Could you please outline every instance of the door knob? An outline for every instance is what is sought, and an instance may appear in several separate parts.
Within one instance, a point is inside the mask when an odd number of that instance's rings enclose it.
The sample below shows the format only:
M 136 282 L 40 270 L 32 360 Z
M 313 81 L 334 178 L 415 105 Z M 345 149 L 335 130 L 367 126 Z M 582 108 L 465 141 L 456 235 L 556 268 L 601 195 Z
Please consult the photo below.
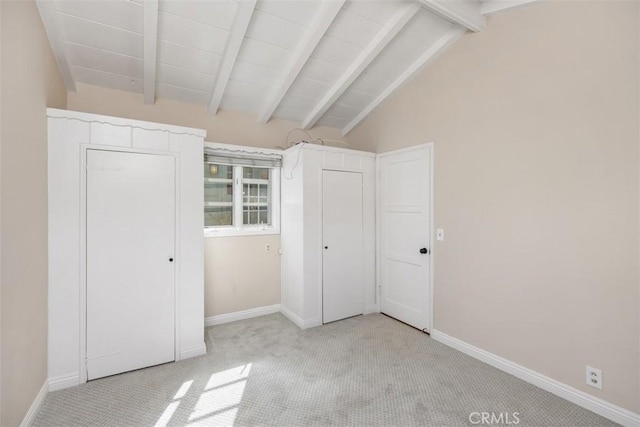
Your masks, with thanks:
M 421 248 L 419 252 L 422 254 L 426 254 L 430 252 L 429 251 L 427 248 Z
M 173 262 L 174 259 L 173 258 L 169 258 L 169 262 Z
M 324 249 L 328 249 L 328 246 L 324 246 Z

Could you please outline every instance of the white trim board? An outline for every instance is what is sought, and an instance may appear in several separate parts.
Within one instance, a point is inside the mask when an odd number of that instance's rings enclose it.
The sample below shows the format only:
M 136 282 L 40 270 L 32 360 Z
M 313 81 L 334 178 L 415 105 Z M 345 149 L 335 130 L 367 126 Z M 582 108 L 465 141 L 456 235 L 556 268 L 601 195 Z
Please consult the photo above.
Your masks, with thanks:
M 80 383 L 80 376 L 78 372 L 68 374 L 50 378 L 47 381 L 48 385 L 48 389 L 50 392 L 59 390 L 79 385 Z
M 21 423 L 19 427 L 27 427 L 32 425 L 48 393 L 49 389 L 47 380 L 45 381 L 33 401 Z
M 433 339 L 494 367 L 586 409 L 627 427 L 640 427 L 640 415 L 579 390 L 525 367 L 460 340 L 437 330 L 432 330 L 430 335 Z
M 285 71 L 279 79 L 275 88 L 268 97 L 259 118 L 260 123 L 264 123 L 268 122 L 299 75 L 304 66 L 336 17 L 342 8 L 346 0 L 338 0 L 334 1 L 326 1 L 322 2 L 310 28 L 302 38 L 288 63 L 285 67 Z
M 146 0 L 143 4 L 143 49 L 144 101 L 145 104 L 154 104 L 156 94 L 155 90 L 156 86 L 157 57 L 158 45 L 158 26 L 159 4 L 159 0 Z
M 232 322 L 261 316 L 276 313 L 281 311 L 281 307 L 279 303 L 274 305 L 264 306 L 250 309 L 221 315 L 212 316 L 205 318 L 205 327 L 213 326 Z
M 207 353 L 207 349 L 205 344 L 204 344 L 197 346 L 186 349 L 180 351 L 180 359 L 176 359 L 175 362 L 186 359 L 199 356 L 204 355 Z
M 300 146 L 300 149 L 316 151 L 325 152 L 329 152 L 341 154 L 357 156 L 364 157 L 369 157 L 374 158 L 378 155 L 372 152 L 362 151 L 351 148 L 346 148 L 336 147 L 324 145 L 315 144 L 315 143 L 304 142 L 295 146 Z
M 302 129 L 309 129 L 317 123 L 351 85 L 368 67 L 385 48 L 417 13 L 420 9 L 420 5 L 414 3 L 404 4 L 404 6 L 395 12 L 356 58 L 323 97 L 313 108 L 310 114 L 306 117 L 302 123 Z
M 482 15 L 480 2 L 470 1 L 460 1 L 456 2 L 447 0 L 419 0 L 420 3 L 429 11 L 452 23 L 460 25 L 477 33 L 487 27 L 487 19 Z
M 373 304 L 375 305 L 369 305 L 365 307 L 364 312 L 363 314 L 365 315 L 375 313 L 380 313 L 379 305 L 377 304 Z
M 406 83 L 412 79 L 429 63 L 435 59 L 438 55 L 460 39 L 467 31 L 463 28 L 456 26 L 441 37 L 431 46 L 389 85 L 372 101 L 352 120 L 342 129 L 342 135 L 347 135 L 353 129 L 384 101 Z
M 233 69 L 235 65 L 251 20 L 256 4 L 257 0 L 248 0 L 235 3 L 236 11 L 234 21 L 232 27 L 229 31 L 225 49 L 218 72 L 218 76 L 212 91 L 212 95 L 208 107 L 209 112 L 216 114 L 221 103 L 223 97 Z
M 286 307 L 281 305 L 280 312 L 292 322 L 301 329 L 306 329 L 314 327 L 322 326 L 322 318 L 317 318 L 308 320 L 304 320 L 297 315 Z
M 526 4 L 531 3 L 539 0 L 485 0 L 481 5 L 481 14 L 486 15 L 492 14 L 497 12 L 522 6 Z
M 206 138 L 206 130 L 158 123 L 103 115 L 53 108 L 47 108 L 47 117 L 54 118 L 101 124 L 108 124 L 119 127 L 126 127 L 152 131 L 164 131 L 172 133 L 176 135 L 191 135 Z

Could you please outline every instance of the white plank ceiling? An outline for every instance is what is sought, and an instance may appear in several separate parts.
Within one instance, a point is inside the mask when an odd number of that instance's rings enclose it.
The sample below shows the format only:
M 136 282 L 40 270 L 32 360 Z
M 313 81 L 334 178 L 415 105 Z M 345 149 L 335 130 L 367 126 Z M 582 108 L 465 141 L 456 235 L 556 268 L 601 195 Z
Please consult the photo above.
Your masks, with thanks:
M 256 119 L 265 122 L 274 117 L 296 121 L 307 129 L 317 125 L 340 128 L 345 135 L 379 104 L 426 65 L 432 58 L 468 31 L 480 31 L 485 25 L 483 10 L 492 12 L 523 3 L 528 0 L 378 0 L 128 0 L 40 0 L 37 5 L 68 90 L 75 90 L 77 82 L 144 94 L 145 103 L 153 103 L 158 96 L 207 106 L 213 115 L 221 108 L 255 113 Z

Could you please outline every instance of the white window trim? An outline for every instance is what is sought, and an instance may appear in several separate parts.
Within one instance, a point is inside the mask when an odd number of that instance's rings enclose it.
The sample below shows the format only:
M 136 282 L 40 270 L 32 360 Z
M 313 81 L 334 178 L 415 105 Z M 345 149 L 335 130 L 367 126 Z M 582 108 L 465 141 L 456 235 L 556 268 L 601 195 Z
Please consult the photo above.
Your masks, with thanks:
M 245 226 L 241 224 L 233 226 L 204 227 L 204 238 L 226 237 L 260 235 L 280 235 L 280 184 L 281 168 L 270 168 L 271 204 L 271 214 L 272 224 L 269 226 L 262 225 L 256 226 Z M 248 154 L 276 154 L 281 155 L 283 151 L 270 149 L 218 143 L 206 142 L 204 144 L 206 148 L 231 150 L 236 151 L 242 151 Z M 243 199 L 242 188 L 236 192 L 236 188 L 241 187 L 239 171 L 242 166 L 234 166 L 234 185 L 233 216 L 241 221 L 243 217 Z

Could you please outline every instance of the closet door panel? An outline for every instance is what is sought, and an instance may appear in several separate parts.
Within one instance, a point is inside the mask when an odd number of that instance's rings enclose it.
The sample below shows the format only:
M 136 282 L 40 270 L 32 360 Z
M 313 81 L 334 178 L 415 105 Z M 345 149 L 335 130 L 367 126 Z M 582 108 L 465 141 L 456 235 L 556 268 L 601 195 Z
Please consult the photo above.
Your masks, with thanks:
M 87 150 L 87 369 L 89 380 L 175 360 L 175 297 L 174 293 L 175 273 L 175 159 L 171 156 L 96 150 Z
M 364 294 L 363 281 L 364 277 L 363 212 L 363 178 L 361 173 L 323 170 L 322 224 L 323 264 L 322 268 L 323 296 L 323 324 L 364 313 Z

